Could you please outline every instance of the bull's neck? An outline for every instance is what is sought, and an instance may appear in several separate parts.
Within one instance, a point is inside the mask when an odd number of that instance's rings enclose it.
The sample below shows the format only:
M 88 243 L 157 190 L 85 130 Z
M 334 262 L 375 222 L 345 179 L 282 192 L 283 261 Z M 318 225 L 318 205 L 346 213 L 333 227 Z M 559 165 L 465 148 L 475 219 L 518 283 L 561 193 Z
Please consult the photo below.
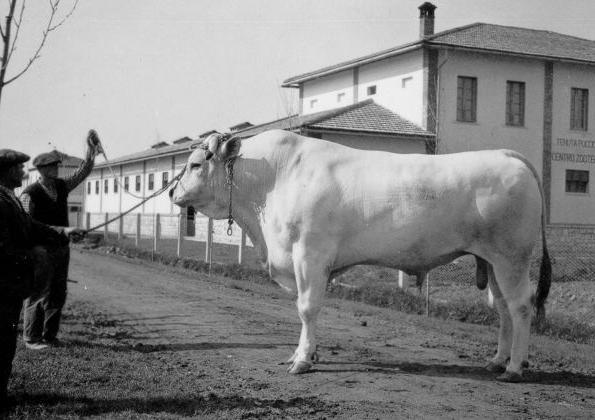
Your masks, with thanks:
M 232 188 L 231 195 L 232 199 L 231 208 L 232 216 L 239 226 L 248 234 L 255 245 L 259 248 L 263 258 L 267 258 L 267 249 L 262 232 L 261 223 L 266 205 L 266 196 L 271 187 L 272 180 L 268 179 L 266 166 L 261 162 L 238 157 L 233 164 Z M 216 179 L 215 191 L 217 196 L 217 200 L 227 208 L 230 199 L 229 188 L 227 181 L 228 174 L 223 168 Z

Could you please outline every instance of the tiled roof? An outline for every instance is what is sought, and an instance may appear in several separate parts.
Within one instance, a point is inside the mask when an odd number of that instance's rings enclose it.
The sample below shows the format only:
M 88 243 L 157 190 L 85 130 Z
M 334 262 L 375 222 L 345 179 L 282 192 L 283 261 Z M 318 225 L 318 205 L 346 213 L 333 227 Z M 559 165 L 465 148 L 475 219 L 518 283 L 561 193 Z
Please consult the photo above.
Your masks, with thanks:
M 296 87 L 302 82 L 349 69 L 365 64 L 396 56 L 425 46 L 448 47 L 479 50 L 556 60 L 566 60 L 591 64 L 595 64 L 595 41 L 549 31 L 506 26 L 482 23 L 475 23 L 470 25 L 459 27 L 432 35 L 416 41 L 337 64 L 289 78 L 282 83 L 283 87 Z
M 537 56 L 545 58 L 562 59 L 595 63 L 595 41 L 549 31 L 480 23 L 476 23 L 471 25 L 439 33 L 425 39 L 431 45 L 445 45 L 517 54 Z
M 95 164 L 95 168 L 100 168 L 128 162 L 151 159 L 156 159 L 160 157 L 169 156 L 187 151 L 193 145 L 201 142 L 198 140 L 191 140 L 193 141 L 165 146 L 155 149 L 150 149 L 141 151 L 136 153 L 115 158 L 111 158 L 108 154 L 109 161 Z
M 343 107 L 305 115 L 295 115 L 234 132 L 233 135 L 243 138 L 251 137 L 262 132 L 273 129 L 296 130 L 301 128 L 322 129 L 349 132 L 380 134 L 386 134 L 396 136 L 433 137 L 434 134 L 425 130 L 395 113 L 377 104 L 373 100 L 369 99 L 358 103 Z M 113 159 L 95 165 L 96 169 L 128 162 L 159 158 L 185 152 L 193 145 L 200 143 L 203 139 L 165 146 L 155 149 L 150 149 Z
M 243 137 L 249 137 L 264 131 L 274 129 L 294 130 L 300 128 L 322 129 L 349 132 L 358 132 L 410 136 L 432 137 L 434 134 L 425 130 L 395 113 L 377 104 L 373 100 L 369 99 L 352 105 L 311 114 L 301 115 L 295 115 L 240 131 L 236 135 Z

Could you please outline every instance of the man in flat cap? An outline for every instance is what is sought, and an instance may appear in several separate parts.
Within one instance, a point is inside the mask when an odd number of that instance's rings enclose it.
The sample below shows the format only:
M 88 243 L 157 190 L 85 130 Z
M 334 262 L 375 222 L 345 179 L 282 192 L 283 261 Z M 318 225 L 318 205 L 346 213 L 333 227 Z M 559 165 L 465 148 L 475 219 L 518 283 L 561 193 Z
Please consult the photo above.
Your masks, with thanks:
M 7 404 L 7 386 L 12 367 L 12 361 L 16 350 L 17 330 L 23 299 L 30 295 L 34 287 L 33 272 L 36 245 L 63 246 L 69 242 L 68 235 L 77 235 L 81 232 L 71 228 L 58 231 L 31 218 L 26 212 L 14 194 L 14 189 L 21 186 L 24 173 L 24 163 L 30 159 L 27 155 L 10 149 L 1 149 L 0 154 L 0 264 L 1 268 L 0 273 L 0 408 L 5 408 Z
M 90 130 L 87 139 L 87 147 L 86 158 L 71 176 L 64 178 L 59 178 L 58 173 L 61 155 L 55 151 L 37 156 L 32 162 L 40 174 L 40 179 L 26 188 L 21 196 L 22 203 L 26 211 L 35 219 L 43 223 L 57 227 L 65 227 L 69 226 L 68 213 L 68 194 L 82 182 L 90 173 L 94 164 L 94 160 L 100 149 L 100 143 L 95 130 Z M 36 276 L 43 276 L 43 279 L 36 279 L 36 283 L 48 285 L 37 293 L 29 297 L 25 302 L 23 336 L 27 349 L 40 350 L 45 348 L 49 345 L 58 345 L 57 335 L 59 330 L 62 309 L 66 301 L 68 270 L 70 255 L 70 250 L 68 244 L 62 246 L 48 247 L 47 252 L 52 264 L 52 270 L 40 270 L 36 272 Z

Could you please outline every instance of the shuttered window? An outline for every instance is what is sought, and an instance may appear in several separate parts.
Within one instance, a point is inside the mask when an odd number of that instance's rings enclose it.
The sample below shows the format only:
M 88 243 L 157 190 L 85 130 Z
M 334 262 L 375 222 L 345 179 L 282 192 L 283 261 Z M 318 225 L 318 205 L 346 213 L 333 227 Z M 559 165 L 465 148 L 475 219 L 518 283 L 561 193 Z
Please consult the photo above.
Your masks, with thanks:
M 148 175 L 148 190 L 152 191 L 154 188 L 154 173 L 153 175 L 152 173 Z
M 98 180 L 96 181 L 95 182 L 95 194 L 99 194 L 99 180 Z
M 113 183 L 113 192 L 116 193 L 118 192 L 118 178 L 114 178 Z
M 588 89 L 575 88 L 571 88 L 571 99 L 570 122 L 570 129 L 575 130 L 588 131 Z
M 524 126 L 525 93 L 525 83 L 523 82 L 507 81 L 506 108 L 506 125 L 513 126 Z
M 135 178 L 135 191 L 138 192 L 140 191 L 141 187 L 141 176 L 139 175 L 138 174 Z
M 104 180 L 104 194 L 108 194 L 109 188 L 109 182 L 106 178 L 106 180 Z
M 457 86 L 457 121 L 466 122 L 476 122 L 477 118 L 476 116 L 477 102 L 477 78 L 473 77 L 467 77 L 459 76 Z
M 87 194 L 91 194 L 91 182 L 88 182 L 87 185 Z
M 169 173 L 167 172 L 163 172 L 162 175 L 162 188 L 165 188 L 169 181 Z
M 124 189 L 125 191 L 129 191 L 129 178 L 127 175 L 124 179 Z
M 566 170 L 566 192 L 577 193 L 588 193 L 589 171 L 581 170 L 572 170 L 568 169 L 570 170 Z

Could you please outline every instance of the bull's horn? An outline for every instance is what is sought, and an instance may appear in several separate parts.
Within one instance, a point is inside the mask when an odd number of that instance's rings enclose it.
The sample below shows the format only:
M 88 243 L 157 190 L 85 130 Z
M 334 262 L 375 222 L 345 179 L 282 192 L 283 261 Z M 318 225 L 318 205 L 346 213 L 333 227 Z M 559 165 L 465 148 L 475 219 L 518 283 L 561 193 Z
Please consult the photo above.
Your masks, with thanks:
M 206 142 L 208 151 L 214 154 L 216 153 L 218 148 L 219 142 L 219 135 L 215 134 L 211 134 L 205 141 Z

